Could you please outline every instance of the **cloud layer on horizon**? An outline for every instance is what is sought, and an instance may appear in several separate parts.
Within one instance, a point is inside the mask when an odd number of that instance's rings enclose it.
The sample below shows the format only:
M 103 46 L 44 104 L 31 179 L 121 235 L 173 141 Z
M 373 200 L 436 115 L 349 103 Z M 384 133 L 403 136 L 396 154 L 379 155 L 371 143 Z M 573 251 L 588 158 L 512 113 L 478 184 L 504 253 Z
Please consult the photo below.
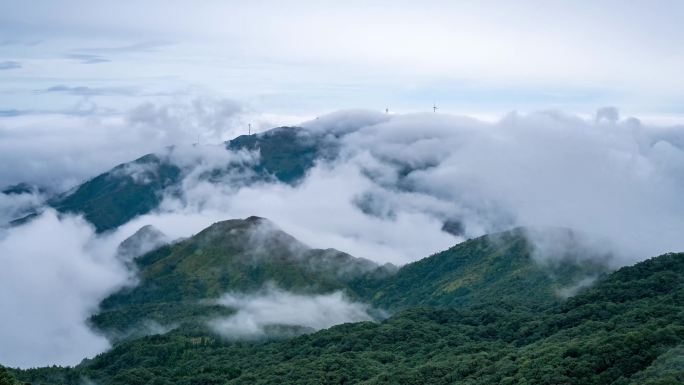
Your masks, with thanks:
M 442 112 L 499 114 L 513 108 L 529 111 L 552 108 L 588 113 L 597 105 L 617 104 L 634 114 L 670 115 L 682 119 L 681 99 L 684 82 L 679 74 L 683 56 L 679 37 L 684 33 L 679 17 L 684 9 L 682 2 L 663 0 L 651 2 L 581 1 L 540 4 L 537 0 L 460 2 L 433 0 L 417 3 L 382 0 L 371 6 L 359 1 L 311 3 L 306 1 L 241 3 L 207 0 L 200 8 L 183 1 L 151 0 L 143 3 L 127 0 L 107 4 L 78 0 L 65 0 L 58 6 L 50 1 L 40 0 L 30 2 L 0 2 L 0 55 L 13 59 L 1 65 L 14 75 L 0 87 L 0 105 L 9 110 L 33 109 L 42 104 L 50 108 L 75 101 L 76 95 L 32 92 L 59 84 L 93 88 L 104 86 L 115 89 L 150 86 L 164 93 L 201 89 L 219 90 L 229 97 L 252 101 L 261 111 L 307 114 L 360 106 L 399 111 L 428 111 L 435 102 Z M 129 95 L 108 95 L 108 101 L 131 102 Z

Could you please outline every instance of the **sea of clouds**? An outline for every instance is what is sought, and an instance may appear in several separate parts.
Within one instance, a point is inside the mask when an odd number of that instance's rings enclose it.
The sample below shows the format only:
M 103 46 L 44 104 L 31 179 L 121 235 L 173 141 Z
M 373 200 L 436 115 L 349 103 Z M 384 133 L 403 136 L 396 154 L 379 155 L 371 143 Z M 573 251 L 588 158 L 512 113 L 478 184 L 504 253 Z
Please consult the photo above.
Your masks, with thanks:
M 119 134 L 110 133 L 100 119 L 91 131 L 80 123 L 58 136 L 46 128 L 42 116 L 31 122 L 0 124 L 0 159 L 10 166 L 0 172 L 0 185 L 18 182 L 20 176 L 51 191 L 63 191 L 78 181 L 150 151 L 163 153 L 177 140 L 190 143 L 176 146 L 168 159 L 183 167 L 185 177 L 178 192 L 166 195 L 160 209 L 134 219 L 109 234 L 96 234 L 91 225 L 79 217 L 59 215 L 50 209 L 24 225 L 0 230 L 0 304 L 4 315 L 0 322 L 0 363 L 12 366 L 74 364 L 109 347 L 107 340 L 89 330 L 85 322 L 105 296 L 132 282 L 132 274 L 116 255 L 117 245 L 144 225 L 152 224 L 171 239 L 191 236 L 216 221 L 255 215 L 268 218 L 307 245 L 320 248 L 331 247 L 381 263 L 405 264 L 473 237 L 518 226 L 554 226 L 581 230 L 613 253 L 615 268 L 665 252 L 684 250 L 684 178 L 684 126 L 653 126 L 632 118 L 621 118 L 615 108 L 602 109 L 591 119 L 552 110 L 528 114 L 511 113 L 494 122 L 441 114 L 386 114 L 369 111 L 339 111 L 301 124 L 311 136 L 333 138 L 340 147 L 336 158 L 318 161 L 301 182 L 290 185 L 271 180 L 255 182 L 243 174 L 230 175 L 219 184 L 202 177 L 206 171 L 233 162 L 249 165 L 259 160 L 258 152 L 230 153 L 219 144 L 240 123 L 239 108 L 229 103 L 220 107 L 177 106 L 173 113 L 163 106 L 148 106 L 133 110 L 123 122 L 112 123 Z M 285 303 L 315 310 L 319 306 L 341 310 L 318 323 L 308 318 L 292 322 L 313 329 L 364 318 L 362 307 L 337 297 L 299 298 L 293 293 L 273 292 L 232 294 L 224 298 L 239 310 L 234 318 L 223 320 L 222 326 L 258 335 Z M 2 196 L 0 212 L 4 220 L 15 214 L 18 208 L 41 203 L 42 196 Z M 199 127 L 208 127 L 204 140 L 215 144 L 191 145 Z M 443 231 L 445 220 L 458 223 L 459 233 Z M 541 248 L 550 246 L 537 240 Z

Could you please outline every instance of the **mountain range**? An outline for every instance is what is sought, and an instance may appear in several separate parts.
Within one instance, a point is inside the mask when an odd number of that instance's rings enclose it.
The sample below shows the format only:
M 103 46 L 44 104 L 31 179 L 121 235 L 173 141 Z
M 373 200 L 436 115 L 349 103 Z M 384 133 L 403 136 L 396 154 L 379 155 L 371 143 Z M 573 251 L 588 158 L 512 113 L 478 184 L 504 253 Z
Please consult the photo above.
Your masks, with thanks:
M 12 219 L 11 224 L 21 224 L 36 217 L 45 207 L 51 207 L 61 213 L 77 214 L 82 216 L 93 225 L 98 234 L 113 230 L 135 218 L 158 209 L 165 197 L 178 197 L 182 194 L 183 184 L 196 169 L 199 161 L 179 162 L 176 158 L 176 148 L 170 147 L 164 152 L 145 155 L 133 161 L 121 164 L 64 192 L 48 194 L 47 190 L 25 184 L 9 186 L 4 189 L 5 194 L 27 194 L 39 192 L 48 197 L 44 207 L 35 207 L 27 213 L 22 211 L 20 216 Z M 278 127 L 258 134 L 243 135 L 225 142 L 222 147 L 231 152 L 254 152 L 259 154 L 254 163 L 217 164 L 202 172 L 199 179 L 215 184 L 236 184 L 242 187 L 261 182 L 277 182 L 293 185 L 300 183 L 311 168 L 318 162 L 329 162 L 339 159 L 344 132 L 335 133 L 300 127 Z M 395 188 L 400 191 L 412 192 L 412 184 L 403 182 L 412 172 L 428 167 L 410 162 L 396 164 L 398 160 L 387 160 L 391 166 L 399 168 Z M 456 216 L 443 218 L 442 231 L 459 236 L 464 234 L 465 230 L 460 218 Z M 382 216 L 388 213 L 377 213 L 372 206 L 374 196 L 360 196 L 355 202 L 360 211 L 372 216 Z M 236 173 L 239 178 L 230 178 Z M 200 146 L 198 153 L 203 151 Z
M 188 238 L 173 239 L 151 225 L 144 226 L 119 245 L 116 256 L 135 273 L 135 280 L 105 298 L 87 321 L 93 330 L 107 337 L 113 348 L 73 367 L 50 367 L 21 370 L 0 368 L 0 384 L 24 383 L 52 385 L 63 384 L 366 384 L 684 384 L 684 253 L 670 253 L 615 270 L 610 255 L 583 247 L 581 231 L 562 228 L 515 228 L 470 239 L 404 266 L 383 265 L 336 250 L 311 248 L 267 219 L 253 216 L 217 222 Z M 61 213 L 79 213 L 101 233 L 115 230 L 132 219 L 158 209 L 166 196 L 178 195 L 191 170 L 173 160 L 173 148 L 167 154 L 150 154 L 116 167 L 64 193 L 52 196 L 46 203 Z M 230 151 L 259 152 L 254 162 L 211 165 L 199 177 L 212 183 L 232 183 L 226 175 L 241 174 L 240 183 L 278 182 L 297 186 L 317 161 L 336 159 L 340 150 L 337 136 L 295 127 L 282 127 L 261 134 L 240 136 L 224 144 Z M 265 315 L 270 323 L 248 338 L 217 327 L 217 320 L 243 321 L 255 327 Z M 462 235 L 464 229 L 457 218 L 444 218 L 444 231 Z M 540 249 L 533 239 L 566 240 L 562 248 Z M 36 187 L 21 184 L 4 190 L 4 194 L 36 193 Z M 315 327 L 294 321 L 309 318 L 336 319 Z M 38 208 L 14 222 L 18 226 L 41 213 Z M 279 314 L 264 312 L 263 306 L 277 306 Z M 293 298 L 313 311 L 289 305 Z
M 65 193 L 56 196 L 49 200 L 48 204 L 60 212 L 82 214 L 100 233 L 114 229 L 139 215 L 146 214 L 159 207 L 165 193 L 173 194 L 189 171 L 176 164 L 163 154 L 149 154 L 128 163 L 121 164 Z M 336 146 L 324 137 L 312 134 L 308 131 L 298 127 L 280 127 L 258 134 L 240 136 L 225 143 L 225 149 L 233 151 L 259 151 L 259 161 L 251 167 L 255 175 L 253 182 L 274 179 L 284 183 L 295 184 L 304 177 L 306 171 L 311 168 L 316 160 L 322 157 L 334 156 Z M 233 171 L 234 166 L 229 165 L 210 170 L 204 178 L 218 180 L 221 175 Z M 142 175 L 129 170 L 141 171 Z
M 227 291 L 253 292 L 269 284 L 285 290 L 306 294 L 324 293 L 342 289 L 349 298 L 366 302 L 383 309 L 396 310 L 419 306 L 452 307 L 499 302 L 511 305 L 531 307 L 545 306 L 557 302 L 563 288 L 576 286 L 588 277 L 596 277 L 609 271 L 607 265 L 596 262 L 597 258 L 574 259 L 569 257 L 551 264 L 538 263 L 533 256 L 533 247 L 526 238 L 523 228 L 471 240 L 417 262 L 399 268 L 390 264 L 380 266 L 366 259 L 358 258 L 333 249 L 312 249 L 285 233 L 267 219 L 252 217 L 242 220 L 230 220 L 216 223 L 191 238 L 162 246 L 135 259 L 140 282 L 103 300 L 99 313 L 91 318 L 91 324 L 111 337 L 125 335 L 151 320 L 159 325 L 193 321 L 199 314 L 202 321 L 226 312 L 221 306 L 209 306 L 200 300 L 215 299 Z M 123 243 L 135 243 L 136 238 L 150 238 L 151 229 L 144 228 Z M 569 231 L 560 229 L 548 231 Z
M 333 249 L 311 249 L 263 218 L 252 217 L 218 222 L 190 238 L 164 244 L 131 260 L 138 270 L 139 282 L 106 298 L 90 323 L 114 340 L 114 348 L 73 368 L 51 367 L 12 372 L 23 381 L 36 384 L 77 384 L 84 380 L 110 384 L 368 383 L 575 384 L 677 384 L 683 376 L 681 350 L 684 339 L 684 254 L 666 254 L 613 272 L 598 258 L 571 254 L 551 264 L 537 256 L 527 234 L 534 230 L 521 228 L 469 240 L 442 252 L 399 268 L 389 265 L 380 266 Z M 304 329 L 284 337 L 276 334 L 254 340 L 227 339 L 211 329 L 209 320 L 234 315 L 236 310 L 213 301 L 226 292 L 255 292 L 267 285 L 273 285 L 305 296 L 343 290 L 348 299 L 366 303 L 376 309 L 373 322 L 348 323 L 316 332 Z M 164 238 L 148 226 L 121 245 L 128 250 L 145 240 Z M 158 330 L 144 328 L 151 321 L 160 326 Z M 588 276 L 595 280 L 591 287 L 582 284 Z M 576 291 L 569 294 L 563 290 L 574 287 Z M 547 229 L 558 233 L 570 230 Z

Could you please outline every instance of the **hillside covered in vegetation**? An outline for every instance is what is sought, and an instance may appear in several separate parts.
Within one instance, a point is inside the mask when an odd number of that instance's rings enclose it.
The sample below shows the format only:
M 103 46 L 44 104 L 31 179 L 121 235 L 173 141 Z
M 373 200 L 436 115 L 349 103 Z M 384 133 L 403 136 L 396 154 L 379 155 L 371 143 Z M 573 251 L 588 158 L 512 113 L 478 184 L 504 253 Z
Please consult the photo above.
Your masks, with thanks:
M 61 212 L 81 214 L 101 232 L 115 229 L 133 218 L 150 212 L 158 207 L 166 194 L 175 194 L 186 175 L 193 168 L 186 169 L 185 165 L 174 162 L 168 154 L 148 154 L 133 161 L 121 164 L 77 186 L 73 189 L 53 197 L 49 200 L 48 204 Z M 334 156 L 337 147 L 324 137 L 318 136 L 298 127 L 278 127 L 263 133 L 239 136 L 225 143 L 225 149 L 235 152 L 242 151 L 256 151 L 259 155 L 257 162 L 249 166 L 252 176 L 242 181 L 247 183 L 272 179 L 293 185 L 301 180 L 317 159 Z M 201 177 L 220 184 L 221 175 L 242 170 L 245 166 L 225 164 L 207 172 Z M 17 193 L 29 191 L 22 185 L 8 187 L 5 193 Z M 15 223 L 23 223 L 23 218 L 18 218 Z M 171 153 L 175 150 L 170 148 Z
M 680 384 L 684 378 L 681 350 L 684 345 L 684 254 L 666 254 L 608 274 L 605 266 L 577 258 L 546 266 L 535 259 L 523 229 L 477 238 L 394 271 L 336 251 L 310 249 L 265 220 L 256 217 L 217 223 L 192 238 L 148 252 L 137 260 L 142 282 L 107 298 L 92 323 L 102 330 L 122 332 L 125 328 L 148 318 L 175 326 L 164 333 L 119 339 L 113 349 L 72 368 L 51 367 L 12 372 L 22 381 L 34 384 L 80 384 L 85 380 L 101 384 L 337 384 L 354 383 L 377 384 Z M 205 322 L 211 317 L 232 314 L 229 308 L 208 304 L 199 300 L 219 296 L 224 290 L 254 290 L 267 280 L 299 293 L 317 293 L 341 289 L 351 297 L 390 311 L 374 321 L 349 323 L 292 338 L 231 339 L 220 335 Z M 594 286 L 566 299 L 558 292 L 591 273 L 597 280 Z M 356 267 L 340 275 L 341 266 Z

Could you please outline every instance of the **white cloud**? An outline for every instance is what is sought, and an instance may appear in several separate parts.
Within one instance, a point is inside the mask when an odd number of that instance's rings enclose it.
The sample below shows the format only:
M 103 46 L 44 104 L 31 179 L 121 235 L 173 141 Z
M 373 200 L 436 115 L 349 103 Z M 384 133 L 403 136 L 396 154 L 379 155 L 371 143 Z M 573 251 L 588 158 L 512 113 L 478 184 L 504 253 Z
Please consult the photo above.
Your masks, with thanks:
M 234 130 L 239 115 L 242 111 L 242 107 L 234 101 L 198 98 L 186 103 L 161 104 L 145 103 L 134 108 L 128 113 L 127 124 L 135 128 L 139 128 L 148 136 L 144 140 L 173 144 L 179 144 L 181 138 L 190 139 L 196 133 L 200 143 L 215 143 L 225 139 L 226 133 Z
M 343 165 L 333 168 L 322 166 L 314 168 L 303 183 L 295 187 L 280 183 L 262 183 L 244 186 L 242 181 L 226 184 L 215 184 L 202 181 L 184 182 L 183 194 L 180 199 L 169 195 L 162 205 L 161 211 L 135 219 L 124 227 L 129 231 L 148 223 L 175 237 L 188 236 L 217 221 L 233 218 L 242 218 L 255 215 L 270 219 L 285 231 L 312 247 L 323 248 L 333 247 L 359 257 L 363 257 L 377 262 L 401 264 L 421 258 L 435 251 L 449 247 L 460 240 L 441 231 L 442 222 L 425 208 L 432 208 L 435 212 L 445 205 L 428 196 L 396 193 L 400 203 L 411 202 L 391 218 L 380 218 L 367 215 L 360 211 L 355 203 L 357 197 L 369 190 L 373 191 L 378 188 L 362 174 L 356 165 Z
M 201 144 L 217 144 L 231 137 L 242 128 L 241 118 L 242 110 L 235 102 L 222 99 L 197 98 L 187 101 L 162 104 L 143 104 L 122 115 L 104 112 L 96 112 L 83 115 L 43 114 L 30 114 L 0 119 L 0 161 L 5 167 L 0 168 L 0 188 L 6 185 L 22 182 L 26 182 L 48 187 L 59 192 L 109 169 L 117 164 L 130 161 L 151 152 L 162 152 L 167 147 L 173 145 L 189 145 L 200 140 Z
M 268 328 L 275 326 L 294 326 L 303 327 L 309 330 L 319 330 L 343 323 L 352 322 L 369 321 L 373 319 L 368 313 L 369 307 L 363 304 L 350 301 L 339 291 L 328 294 L 314 295 L 305 295 L 292 293 L 270 286 L 259 292 L 250 294 L 238 293 L 226 293 L 217 302 L 222 305 L 235 310 L 236 313 L 228 317 L 212 320 L 209 325 L 218 333 L 228 338 L 235 339 L 246 339 L 263 337 L 269 334 Z
M 96 238 L 92 227 L 80 218 L 74 217 L 58 218 L 54 211 L 47 211 L 41 216 L 25 225 L 7 230 L 0 234 L 0 306 L 2 313 L 0 320 L 0 361 L 3 365 L 25 367 L 51 365 L 75 365 L 85 357 L 91 357 L 109 347 L 109 342 L 103 337 L 92 332 L 85 323 L 103 298 L 129 280 L 129 274 L 120 262 L 112 257 L 118 241 L 114 238 Z
M 150 221 L 165 231 L 163 221 L 178 224 L 175 233 L 189 235 L 189 231 L 183 231 L 180 217 L 189 216 L 193 233 L 216 220 L 257 215 L 271 219 L 286 231 L 313 247 L 332 247 L 379 262 L 407 263 L 451 246 L 463 239 L 443 232 L 440 227 L 445 220 L 459 221 L 464 229 L 463 237 L 472 237 L 517 226 L 559 226 L 577 229 L 605 240 L 620 257 L 616 263 L 623 264 L 664 252 L 684 249 L 679 234 L 684 227 L 684 205 L 679 198 L 684 187 L 679 176 L 684 165 L 684 128 L 647 126 L 634 119 L 606 123 L 555 112 L 544 112 L 527 115 L 511 114 L 497 122 L 489 123 L 467 118 L 436 114 L 414 114 L 368 119 L 373 114 L 351 112 L 324 117 L 306 124 L 323 133 L 329 124 L 332 131 L 347 134 L 341 138 L 342 150 L 338 160 L 316 164 L 301 184 L 292 186 L 276 183 L 242 184 L 239 178 L 227 184 L 212 184 L 192 178 L 184 182 L 182 199 L 170 196 L 164 202 L 162 211 L 133 221 L 132 228 Z
M 0 302 L 4 308 L 12 309 L 1 325 L 0 363 L 14 365 L 73 362 L 107 347 L 106 341 L 88 331 L 83 322 L 106 294 L 129 281 L 121 263 L 113 257 L 118 243 L 144 225 L 152 224 L 173 239 L 192 235 L 216 221 L 253 215 L 264 216 L 309 246 L 321 248 L 333 247 L 359 257 L 400 264 L 422 258 L 470 237 L 519 225 L 571 227 L 590 235 L 586 250 L 618 253 L 617 266 L 665 252 L 683 250 L 684 204 L 681 199 L 684 183 L 680 177 L 684 169 L 684 126 L 662 127 L 644 124 L 635 119 L 590 119 L 554 112 L 543 112 L 526 115 L 512 114 L 494 123 L 440 114 L 381 115 L 350 110 L 305 123 L 319 134 L 331 130 L 342 136 L 339 159 L 319 162 L 299 185 L 292 186 L 272 181 L 246 184 L 242 174 L 232 175 L 219 183 L 208 183 L 199 176 L 228 163 L 249 165 L 259 158 L 254 152 L 229 153 L 220 146 L 178 146 L 168 158 L 188 169 L 180 196 L 168 195 L 158 211 L 135 219 L 105 237 L 94 236 L 90 227 L 71 216 L 60 220 L 50 211 L 29 224 L 6 231 L 0 242 Z M 231 294 L 225 299 L 240 311 L 223 325 L 246 335 L 263 332 L 285 304 L 296 304 L 308 309 L 337 305 L 350 312 L 319 319 L 291 320 L 315 328 L 364 316 L 360 306 L 338 297 L 300 298 L 294 293 L 267 292 L 256 295 Z M 561 254 L 566 240 L 536 239 L 540 254 Z M 458 220 L 464 229 L 463 236 L 453 236 L 441 230 L 444 220 Z
M 348 137 L 351 149 L 360 146 L 389 160 L 430 166 L 407 175 L 407 183 L 414 192 L 433 196 L 449 203 L 463 218 L 468 235 L 475 235 L 496 229 L 501 225 L 565 226 L 607 237 L 628 260 L 640 259 L 663 252 L 684 249 L 677 232 L 684 228 L 684 206 L 678 196 L 684 187 L 677 171 L 682 164 L 684 127 L 661 128 L 643 125 L 632 119 L 607 125 L 553 112 L 544 112 L 524 116 L 513 114 L 494 124 L 484 124 L 456 118 L 423 116 L 400 116 L 387 123 L 362 129 Z
M 28 193 L 18 194 L 6 194 L 0 193 L 0 228 L 11 221 L 21 218 L 30 213 L 32 209 L 41 206 L 44 202 L 44 198 L 39 194 Z

